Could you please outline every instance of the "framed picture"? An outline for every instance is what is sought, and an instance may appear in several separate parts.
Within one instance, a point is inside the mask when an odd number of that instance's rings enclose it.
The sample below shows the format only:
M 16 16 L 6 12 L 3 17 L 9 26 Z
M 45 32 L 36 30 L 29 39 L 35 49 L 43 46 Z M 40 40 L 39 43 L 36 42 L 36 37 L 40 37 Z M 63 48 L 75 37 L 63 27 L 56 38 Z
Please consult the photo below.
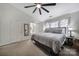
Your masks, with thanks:
M 24 36 L 28 36 L 29 34 L 29 24 L 24 24 Z

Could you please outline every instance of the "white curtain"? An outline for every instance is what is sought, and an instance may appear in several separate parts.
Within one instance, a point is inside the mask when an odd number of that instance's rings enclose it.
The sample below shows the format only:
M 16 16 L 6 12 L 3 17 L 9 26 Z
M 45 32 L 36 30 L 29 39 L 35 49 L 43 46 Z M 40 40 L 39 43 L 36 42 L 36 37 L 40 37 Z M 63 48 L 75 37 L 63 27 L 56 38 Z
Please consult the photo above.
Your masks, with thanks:
M 47 23 L 43 25 L 43 31 L 47 28 L 49 28 L 49 23 Z
M 30 31 L 31 35 L 33 33 L 35 33 L 36 29 L 36 24 L 34 23 L 30 23 Z

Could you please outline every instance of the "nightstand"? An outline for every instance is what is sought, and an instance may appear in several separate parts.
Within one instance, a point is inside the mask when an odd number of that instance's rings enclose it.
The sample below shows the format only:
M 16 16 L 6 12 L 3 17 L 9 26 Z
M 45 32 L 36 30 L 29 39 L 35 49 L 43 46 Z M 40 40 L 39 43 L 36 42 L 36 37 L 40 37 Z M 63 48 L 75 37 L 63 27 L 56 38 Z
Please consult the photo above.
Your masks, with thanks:
M 74 45 L 73 44 L 74 37 L 73 36 L 71 37 L 66 37 L 66 44 L 70 46 Z
M 79 49 L 79 39 L 76 38 L 73 42 L 73 46 L 74 48 Z

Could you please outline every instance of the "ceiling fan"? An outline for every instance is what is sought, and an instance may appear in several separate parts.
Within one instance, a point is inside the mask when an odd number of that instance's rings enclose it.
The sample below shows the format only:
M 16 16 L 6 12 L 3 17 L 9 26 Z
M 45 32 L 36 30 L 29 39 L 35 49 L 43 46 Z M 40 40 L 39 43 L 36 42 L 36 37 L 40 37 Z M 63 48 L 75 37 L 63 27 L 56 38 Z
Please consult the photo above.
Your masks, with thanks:
M 40 16 L 42 14 L 41 12 L 41 8 L 42 9 L 48 13 L 50 12 L 45 8 L 42 6 L 55 6 L 57 4 L 55 3 L 48 3 L 44 4 L 40 3 L 34 3 L 34 5 L 26 6 L 24 8 L 36 7 L 35 8 L 33 11 L 33 14 L 38 8 L 39 10 Z

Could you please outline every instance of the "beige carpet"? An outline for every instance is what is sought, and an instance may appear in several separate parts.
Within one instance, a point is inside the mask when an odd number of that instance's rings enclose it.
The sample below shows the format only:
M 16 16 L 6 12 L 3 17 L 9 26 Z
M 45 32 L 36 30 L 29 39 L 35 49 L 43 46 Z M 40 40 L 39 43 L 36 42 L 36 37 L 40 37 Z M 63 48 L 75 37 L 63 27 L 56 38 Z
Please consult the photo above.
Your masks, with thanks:
M 35 45 L 33 44 L 31 40 L 27 40 L 13 44 L 8 45 L 1 47 L 0 48 L 0 55 L 3 56 L 46 56 L 46 54 Z

